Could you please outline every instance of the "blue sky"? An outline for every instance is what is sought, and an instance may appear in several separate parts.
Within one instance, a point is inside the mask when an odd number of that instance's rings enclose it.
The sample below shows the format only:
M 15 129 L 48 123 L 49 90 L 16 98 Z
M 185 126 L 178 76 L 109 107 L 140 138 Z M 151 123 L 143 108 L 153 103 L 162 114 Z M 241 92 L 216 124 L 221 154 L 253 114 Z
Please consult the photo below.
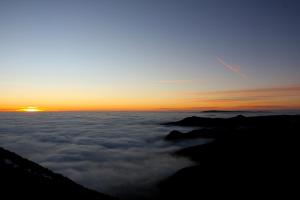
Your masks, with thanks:
M 14 101 L 7 107 L 21 106 L 21 102 L 14 100 L 18 97 L 24 97 L 24 106 L 35 103 L 44 106 L 47 98 L 47 104 L 62 105 L 64 100 L 79 100 L 83 97 L 89 97 L 95 106 L 101 108 L 101 99 L 145 99 L 156 97 L 165 99 L 162 104 L 158 98 L 156 106 L 168 106 L 167 99 L 181 98 L 184 93 L 230 90 L 238 90 L 254 88 L 288 87 L 300 84 L 300 12 L 300 3 L 296 0 L 239 0 L 159 1 L 133 0 L 119 1 L 115 0 L 105 1 L 88 0 L 82 1 L 72 0 L 32 1 L 0 0 L 0 88 L 3 92 L 0 97 L 3 102 Z M 241 76 L 220 63 L 218 57 L 231 66 L 236 67 L 246 76 Z M 65 98 L 58 97 L 67 92 L 78 92 Z M 95 105 L 96 100 L 100 100 L 99 104 Z M 49 100 L 50 93 L 53 100 Z

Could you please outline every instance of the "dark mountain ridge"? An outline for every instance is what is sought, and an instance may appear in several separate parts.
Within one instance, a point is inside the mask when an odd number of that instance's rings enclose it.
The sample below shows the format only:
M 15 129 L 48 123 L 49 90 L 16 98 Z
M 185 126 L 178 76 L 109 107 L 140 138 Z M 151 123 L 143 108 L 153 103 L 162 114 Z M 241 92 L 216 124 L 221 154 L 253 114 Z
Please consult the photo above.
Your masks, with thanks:
M 169 125 L 198 127 L 198 129 L 186 133 L 182 133 L 178 131 L 172 131 L 165 139 L 171 142 L 176 142 L 181 140 L 199 138 L 212 138 L 213 141 L 203 145 L 199 145 L 186 148 L 174 152 L 174 156 L 182 156 L 187 157 L 197 162 L 195 166 L 183 168 L 160 184 L 163 199 L 204 199 L 227 198 L 233 199 L 264 198 L 289 198 L 298 193 L 297 178 L 299 166 L 298 162 L 299 152 L 300 115 L 279 115 L 277 116 L 268 116 L 248 117 L 240 116 L 229 118 L 214 118 L 192 117 L 186 118 L 177 122 L 167 123 Z
M 114 198 L 104 194 L 86 188 L 59 174 L 53 172 L 33 162 L 23 158 L 16 154 L 4 149 L 0 147 L 0 181 L 1 195 L 9 199 L 21 198 L 28 199 L 43 199 L 47 198 L 58 199 L 64 198 L 69 199 L 77 199 L 100 200 L 113 200 Z

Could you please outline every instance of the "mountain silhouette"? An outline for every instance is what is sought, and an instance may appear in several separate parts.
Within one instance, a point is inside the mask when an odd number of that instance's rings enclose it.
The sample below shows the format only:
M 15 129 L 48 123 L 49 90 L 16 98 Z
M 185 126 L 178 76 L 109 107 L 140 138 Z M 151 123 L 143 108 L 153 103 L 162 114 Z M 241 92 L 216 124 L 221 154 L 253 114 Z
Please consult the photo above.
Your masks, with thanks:
M 33 162 L 23 158 L 15 153 L 11 152 L 0 147 L 0 182 L 1 194 L 8 199 L 13 199 L 21 197 L 25 199 L 42 199 L 46 198 L 57 199 L 65 198 L 70 199 L 77 199 L 100 200 L 110 200 L 115 199 L 107 195 L 86 188 L 59 174 L 53 172 Z

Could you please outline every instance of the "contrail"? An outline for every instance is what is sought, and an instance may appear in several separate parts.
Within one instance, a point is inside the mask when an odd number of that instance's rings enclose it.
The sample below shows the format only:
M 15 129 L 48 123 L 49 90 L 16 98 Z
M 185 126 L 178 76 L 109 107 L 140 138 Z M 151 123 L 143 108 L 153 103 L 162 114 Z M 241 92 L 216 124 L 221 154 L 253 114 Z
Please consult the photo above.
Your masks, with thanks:
M 217 57 L 218 62 L 224 66 L 226 68 L 232 72 L 237 74 L 245 78 L 246 76 L 245 74 L 241 72 L 240 66 L 235 66 L 227 64 L 224 60 L 219 57 Z

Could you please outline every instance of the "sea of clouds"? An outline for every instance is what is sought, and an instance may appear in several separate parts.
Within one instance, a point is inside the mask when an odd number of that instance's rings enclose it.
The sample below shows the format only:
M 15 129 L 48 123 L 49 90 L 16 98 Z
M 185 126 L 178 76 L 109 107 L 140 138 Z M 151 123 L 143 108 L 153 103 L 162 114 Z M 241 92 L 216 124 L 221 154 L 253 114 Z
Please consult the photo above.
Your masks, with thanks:
M 181 142 L 168 142 L 163 140 L 164 136 L 174 129 L 185 131 L 191 130 L 188 128 L 171 127 L 160 125 L 162 122 L 178 120 L 191 115 L 197 115 L 197 113 L 176 113 L 168 112 L 160 113 L 156 112 L 152 113 L 144 112 L 139 113 L 127 112 L 82 112 L 48 113 L 0 113 L 0 146 L 4 147 L 40 164 L 66 176 L 79 183 L 89 188 L 95 189 L 99 191 L 117 196 L 142 198 L 144 196 L 154 195 L 156 189 L 154 186 L 157 182 L 171 175 L 180 169 L 184 167 L 194 164 L 187 159 L 172 156 L 171 153 L 178 149 L 207 142 L 206 140 L 193 140 Z

